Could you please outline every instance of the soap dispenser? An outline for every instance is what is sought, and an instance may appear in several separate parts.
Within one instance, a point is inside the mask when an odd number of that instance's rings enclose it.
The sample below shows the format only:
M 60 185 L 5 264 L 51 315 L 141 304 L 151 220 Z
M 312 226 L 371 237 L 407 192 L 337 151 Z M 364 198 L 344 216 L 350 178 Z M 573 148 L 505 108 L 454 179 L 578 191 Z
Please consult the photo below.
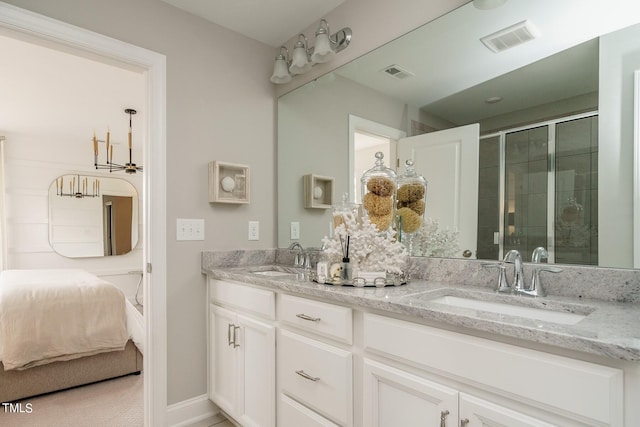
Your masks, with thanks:
M 362 192 L 362 202 L 363 212 L 376 227 L 381 232 L 389 229 L 392 225 L 394 217 L 397 177 L 396 172 L 385 166 L 383 161 L 384 155 L 381 151 L 375 154 L 376 161 L 375 166 L 364 173 L 361 178 Z

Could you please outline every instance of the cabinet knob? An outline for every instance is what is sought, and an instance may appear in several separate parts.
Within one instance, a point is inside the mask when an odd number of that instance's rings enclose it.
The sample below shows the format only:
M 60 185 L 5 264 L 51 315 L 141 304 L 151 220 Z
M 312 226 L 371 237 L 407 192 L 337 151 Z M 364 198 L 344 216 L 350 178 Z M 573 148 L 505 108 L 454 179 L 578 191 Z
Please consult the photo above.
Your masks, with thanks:
M 460 427 L 466 427 L 469 423 L 470 422 L 469 419 L 465 418 L 465 419 L 460 420 Z
M 440 427 L 446 427 L 446 417 L 451 413 L 447 410 L 443 411 L 441 411 L 440 422 Z

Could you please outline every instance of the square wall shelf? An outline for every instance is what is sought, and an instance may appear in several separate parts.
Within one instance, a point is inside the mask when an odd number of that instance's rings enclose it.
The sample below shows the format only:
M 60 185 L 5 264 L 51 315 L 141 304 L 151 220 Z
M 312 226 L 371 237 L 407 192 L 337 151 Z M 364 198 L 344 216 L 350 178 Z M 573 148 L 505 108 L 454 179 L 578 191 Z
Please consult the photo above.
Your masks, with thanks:
M 309 174 L 304 176 L 304 207 L 309 208 L 328 209 L 332 207 L 334 194 L 334 178 L 310 174 Z
M 248 204 L 250 200 L 250 196 L 249 192 L 250 186 L 250 182 L 249 167 L 245 165 L 215 161 L 209 162 L 209 202 L 222 203 Z

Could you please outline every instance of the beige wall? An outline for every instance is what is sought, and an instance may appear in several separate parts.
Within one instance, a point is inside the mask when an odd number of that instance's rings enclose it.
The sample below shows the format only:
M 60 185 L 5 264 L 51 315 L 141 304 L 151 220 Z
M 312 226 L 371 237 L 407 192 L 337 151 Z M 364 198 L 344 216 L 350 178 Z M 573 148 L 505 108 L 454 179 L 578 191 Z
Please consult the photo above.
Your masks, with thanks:
M 239 248 L 270 248 L 276 246 L 276 206 L 275 141 L 276 89 L 269 81 L 276 50 L 185 13 L 158 0 L 82 0 L 7 0 L 11 4 L 167 55 L 167 235 L 168 405 L 206 393 L 205 292 L 204 279 L 200 272 L 200 251 Z M 334 62 L 315 67 L 312 72 L 277 90 L 283 93 L 332 69 L 466 2 L 466 0 L 399 0 L 392 2 L 384 0 L 349 0 L 327 16 L 333 29 L 348 25 L 354 30 L 354 42 Z M 220 206 L 207 203 L 207 165 L 212 159 L 247 164 L 251 167 L 252 184 L 250 205 Z M 175 220 L 182 217 L 206 219 L 206 236 L 204 242 L 175 242 Z M 260 241 L 247 242 L 247 223 L 250 219 L 260 221 Z
M 599 233 L 599 265 L 629 267 L 633 264 L 633 213 L 634 179 L 619 179 L 633 176 L 634 140 L 634 71 L 640 68 L 640 50 L 637 43 L 640 36 L 640 25 L 636 25 L 600 38 L 599 105 L 599 162 L 598 167 L 600 171 L 620 171 L 616 174 L 598 173 L 599 203 L 598 217 Z M 617 209 L 609 209 L 614 205 Z
M 327 81 L 321 79 L 301 89 L 282 96 L 278 102 L 278 128 L 281 132 L 278 137 L 278 245 L 283 248 L 287 247 L 294 241 L 290 239 L 290 221 L 300 222 L 300 243 L 305 247 L 321 247 L 321 237 L 328 235 L 332 214 L 332 209 L 305 209 L 303 203 L 303 175 L 312 174 L 334 178 L 334 205 L 340 204 L 343 193 L 349 193 L 349 148 L 348 139 L 350 114 L 397 129 L 405 130 L 406 115 L 404 103 L 339 76 L 333 76 Z M 372 153 L 366 170 L 374 166 L 375 158 Z

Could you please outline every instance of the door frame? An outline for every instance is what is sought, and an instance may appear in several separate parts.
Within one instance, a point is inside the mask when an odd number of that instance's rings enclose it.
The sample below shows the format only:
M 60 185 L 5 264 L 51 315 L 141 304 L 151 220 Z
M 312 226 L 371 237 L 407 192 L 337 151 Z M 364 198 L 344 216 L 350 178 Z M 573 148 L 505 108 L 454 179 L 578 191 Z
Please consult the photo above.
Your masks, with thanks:
M 355 146 L 355 132 L 359 131 L 384 137 L 396 141 L 407 136 L 406 132 L 380 123 L 349 114 L 348 121 L 349 125 L 348 170 L 349 184 L 348 188 L 351 201 L 354 201 L 357 190 L 354 186 L 353 178 L 354 172 Z M 396 170 L 397 157 L 394 152 L 393 159 L 387 159 L 387 167 Z
M 143 262 L 146 267 L 144 297 L 146 305 L 145 322 L 145 354 L 143 359 L 144 379 L 144 426 L 161 426 L 167 424 L 167 394 L 166 281 L 166 87 L 166 56 L 161 54 L 11 5 L 0 2 L 0 31 L 7 36 L 25 36 L 31 40 L 70 47 L 80 53 L 96 56 L 125 65 L 137 67 L 145 72 L 147 83 L 147 99 L 148 121 L 144 124 L 147 137 L 143 144 L 143 163 L 145 167 L 143 182 Z

